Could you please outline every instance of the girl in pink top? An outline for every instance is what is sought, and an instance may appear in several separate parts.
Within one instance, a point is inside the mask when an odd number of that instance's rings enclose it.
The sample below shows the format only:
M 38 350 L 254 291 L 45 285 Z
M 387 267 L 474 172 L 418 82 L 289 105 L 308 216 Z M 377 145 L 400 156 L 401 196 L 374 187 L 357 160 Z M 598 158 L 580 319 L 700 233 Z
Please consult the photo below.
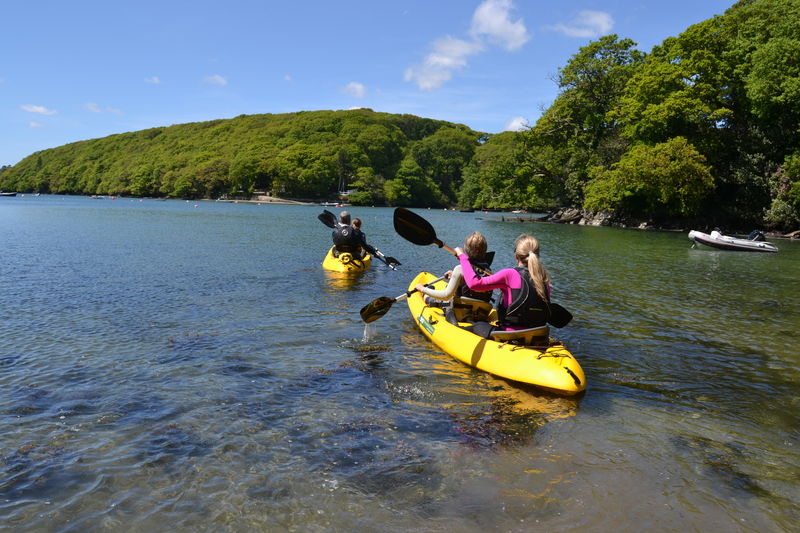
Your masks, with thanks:
M 515 240 L 515 257 L 517 261 L 517 267 L 503 269 L 494 274 L 478 278 L 462 248 L 455 249 L 461 264 L 464 281 L 471 290 L 486 291 L 497 289 L 501 291 L 501 298 L 497 306 L 500 328 L 507 330 L 526 329 L 545 325 L 550 313 L 549 309 L 550 295 L 549 276 L 539 259 L 539 243 L 533 236 L 522 234 Z

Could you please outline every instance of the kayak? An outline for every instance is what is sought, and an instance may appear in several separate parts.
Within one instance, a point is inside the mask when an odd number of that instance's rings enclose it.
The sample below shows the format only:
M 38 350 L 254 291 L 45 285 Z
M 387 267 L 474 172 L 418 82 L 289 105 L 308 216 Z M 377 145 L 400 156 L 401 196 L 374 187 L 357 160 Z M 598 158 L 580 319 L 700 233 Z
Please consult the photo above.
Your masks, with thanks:
M 688 234 L 689 239 L 700 244 L 719 249 L 741 251 L 770 252 L 778 252 L 778 248 L 770 242 L 764 241 L 737 238 L 723 235 L 716 231 L 708 234 L 694 230 L 690 230 Z
M 445 315 L 445 309 L 435 306 L 427 306 L 423 293 L 415 292 L 407 298 L 410 313 L 423 334 L 452 357 L 468 365 L 506 379 L 529 384 L 560 395 L 571 396 L 584 391 L 586 386 L 585 375 L 579 363 L 563 344 L 550 338 L 548 326 L 515 332 L 501 331 L 496 333 L 496 339 L 485 339 L 462 328 L 470 322 L 462 322 L 469 314 L 484 313 L 485 319 L 490 322 L 496 319 L 496 313 L 487 302 L 461 299 L 462 304 L 452 309 L 459 326 L 449 323 Z M 409 283 L 409 292 L 419 283 L 426 284 L 435 280 L 436 276 L 427 272 L 421 272 Z M 442 289 L 447 282 L 443 280 L 432 284 L 435 289 Z M 526 337 L 523 341 L 516 337 Z
M 368 252 L 363 259 L 355 259 L 351 253 L 340 253 L 337 258 L 333 255 L 334 247 L 331 247 L 322 263 L 323 268 L 330 271 L 341 272 L 354 272 L 352 273 L 362 272 L 370 266 L 372 258 Z

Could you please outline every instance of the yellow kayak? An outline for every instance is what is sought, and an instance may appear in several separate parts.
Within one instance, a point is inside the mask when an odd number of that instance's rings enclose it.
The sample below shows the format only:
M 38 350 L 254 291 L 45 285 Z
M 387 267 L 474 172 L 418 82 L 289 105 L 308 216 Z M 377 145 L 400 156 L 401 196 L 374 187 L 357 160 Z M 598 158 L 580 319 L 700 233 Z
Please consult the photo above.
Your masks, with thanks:
M 340 253 L 337 258 L 333 255 L 334 247 L 331 247 L 328 252 L 322 264 L 323 268 L 330 271 L 341 272 L 362 272 L 370 266 L 372 258 L 368 252 L 363 259 L 354 258 L 352 254 L 348 253 Z
M 463 363 L 500 377 L 532 385 L 560 395 L 575 395 L 585 390 L 586 382 L 584 372 L 576 359 L 561 343 L 549 337 L 549 327 L 519 332 L 498 332 L 496 340 L 482 338 L 447 321 L 443 308 L 426 306 L 423 293 L 415 292 L 408 297 L 408 306 L 413 318 L 422 332 L 441 349 Z M 488 309 L 489 304 L 475 300 L 468 302 L 469 306 L 455 308 L 454 312 L 461 326 L 468 326 L 469 322 L 460 322 L 472 314 L 483 312 L 489 321 L 496 319 L 496 311 Z M 436 276 L 422 271 L 409 285 L 409 291 L 419 283 L 425 284 L 435 280 Z M 442 289 L 447 282 L 443 280 L 432 285 L 437 289 Z M 513 338 L 525 336 L 525 340 Z

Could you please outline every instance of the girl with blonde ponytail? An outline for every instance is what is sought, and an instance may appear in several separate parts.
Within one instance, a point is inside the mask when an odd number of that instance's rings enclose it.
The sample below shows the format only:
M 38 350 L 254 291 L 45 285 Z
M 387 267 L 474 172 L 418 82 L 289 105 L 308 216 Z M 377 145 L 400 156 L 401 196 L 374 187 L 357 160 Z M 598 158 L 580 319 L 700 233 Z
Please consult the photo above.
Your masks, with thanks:
M 515 240 L 515 258 L 520 266 L 527 266 L 529 274 L 539 297 L 544 301 L 549 302 L 549 294 L 550 290 L 549 277 L 548 273 L 541 263 L 539 257 L 539 244 L 537 239 L 531 235 L 523 234 Z
M 497 305 L 499 324 L 502 329 L 511 330 L 532 328 L 545 325 L 550 317 L 550 284 L 549 275 L 539 259 L 539 243 L 535 237 L 523 234 L 516 239 L 514 252 L 517 264 L 516 268 L 506 268 L 486 277 L 478 277 L 472 267 L 467 256 L 460 247 L 455 249 L 460 261 L 465 282 L 472 291 L 490 291 L 496 289 L 501 290 L 501 298 Z M 474 332 L 488 337 L 491 328 L 479 331 L 476 324 Z

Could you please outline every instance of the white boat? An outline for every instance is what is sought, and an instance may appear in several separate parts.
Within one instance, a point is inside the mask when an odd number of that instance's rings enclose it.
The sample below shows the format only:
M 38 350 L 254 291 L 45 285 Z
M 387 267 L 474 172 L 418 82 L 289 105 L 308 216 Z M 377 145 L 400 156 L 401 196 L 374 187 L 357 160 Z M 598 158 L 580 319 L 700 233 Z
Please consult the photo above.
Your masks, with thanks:
M 771 252 L 778 252 L 778 248 L 771 243 L 761 240 L 756 240 L 759 236 L 749 239 L 745 239 L 726 236 L 715 230 L 708 234 L 693 230 L 691 230 L 688 235 L 689 239 L 697 243 L 711 247 L 720 249 L 738 251 Z M 757 233 L 763 240 L 763 234 Z

